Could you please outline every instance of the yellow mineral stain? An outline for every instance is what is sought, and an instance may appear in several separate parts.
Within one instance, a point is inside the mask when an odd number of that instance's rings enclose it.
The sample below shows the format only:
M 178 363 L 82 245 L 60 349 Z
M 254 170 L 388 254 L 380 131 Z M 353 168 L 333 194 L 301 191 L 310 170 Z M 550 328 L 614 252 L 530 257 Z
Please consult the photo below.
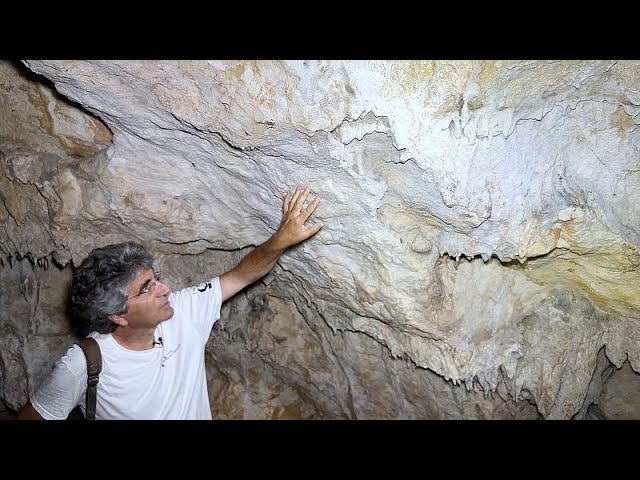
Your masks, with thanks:
M 441 105 L 438 109 L 434 114 L 434 116 L 442 116 L 452 112 L 460 111 L 464 103 L 464 99 L 462 94 L 450 94 L 447 98 Z M 432 100 L 425 96 L 424 105 L 426 108 Z
M 413 61 L 409 62 L 407 70 L 407 79 L 409 83 L 415 85 L 419 83 L 423 83 L 428 80 L 433 76 L 435 70 L 435 66 L 433 61 Z
M 276 104 L 275 99 L 285 92 L 277 92 L 274 88 L 265 78 L 269 78 L 267 74 L 272 70 L 281 70 L 283 77 L 287 75 L 278 62 L 264 61 L 259 62 L 253 61 L 244 61 L 226 69 L 224 72 L 225 77 L 230 78 L 230 83 L 234 84 L 243 85 L 258 102 L 266 109 L 271 110 L 275 109 Z
M 480 89 L 480 93 L 468 101 L 468 110 L 473 111 L 485 106 L 489 101 L 485 92 L 490 90 L 497 85 L 498 81 L 497 77 L 499 73 L 503 68 L 507 62 L 501 60 L 495 61 L 487 60 L 480 63 L 479 73 L 477 74 L 476 81 Z
M 435 65 L 433 61 L 393 61 L 387 75 L 388 85 L 391 90 L 397 90 L 403 93 L 409 94 L 428 84 L 435 72 Z
M 38 122 L 41 128 L 50 135 L 56 138 L 63 149 L 71 156 L 88 157 L 96 153 L 97 148 L 89 142 L 76 137 L 56 133 L 54 120 L 49 111 L 49 99 L 37 89 L 29 88 L 25 90 L 29 101 L 35 108 L 38 113 Z M 90 126 L 94 133 L 94 138 L 104 144 L 111 142 L 112 136 L 106 126 L 97 120 L 87 117 Z M 54 111 L 58 116 L 66 118 L 69 122 L 73 122 L 73 118 L 69 116 L 61 106 L 56 104 L 54 107 Z
M 630 130 L 634 127 L 633 121 L 631 116 L 627 114 L 622 106 L 619 106 L 611 116 L 611 122 L 613 126 L 618 130 L 620 135 L 623 136 Z
M 610 303 L 609 299 L 599 294 L 591 288 L 589 284 L 580 278 L 576 278 L 576 283 L 590 298 L 598 303 L 605 305 L 609 305 Z
M 54 122 L 48 110 L 48 98 L 36 89 L 29 88 L 26 91 L 30 103 L 35 107 L 39 114 L 38 121 L 41 127 L 50 135 L 54 135 Z
M 65 135 L 57 135 L 56 137 L 67 154 L 84 158 L 89 157 L 96 153 L 97 150 L 95 145 L 86 142 L 78 138 Z
M 90 117 L 86 117 L 85 122 L 89 129 L 93 134 L 93 139 L 97 144 L 102 145 L 106 145 L 111 143 L 113 139 L 113 135 L 106 125 L 99 120 Z
M 569 222 L 562 223 L 560 236 L 563 240 L 575 242 L 576 228 L 575 223 Z
M 495 83 L 495 79 L 497 75 L 498 71 L 502 69 L 506 62 L 502 60 L 495 61 L 491 60 L 482 61 L 480 65 L 480 70 L 477 78 L 477 82 L 481 88 L 489 86 Z
M 242 82 L 246 67 L 246 62 L 241 62 L 229 68 L 224 71 L 226 75 L 233 78 L 238 81 Z
M 580 220 L 561 222 L 559 234 L 557 227 L 551 230 L 550 235 L 558 240 L 557 245 L 547 255 L 537 258 L 530 258 L 524 271 L 528 278 L 541 285 L 561 284 L 577 286 L 595 303 L 607 309 L 626 314 L 630 313 L 636 315 L 640 312 L 640 297 L 637 293 L 640 289 L 640 253 L 637 248 L 608 231 L 605 227 L 596 223 L 582 224 Z
M 274 420 L 292 420 L 301 418 L 301 411 L 300 404 L 297 402 L 291 404 L 274 408 L 271 418 Z
M 525 273 L 530 279 L 542 285 L 549 285 L 555 283 L 578 286 L 593 301 L 601 306 L 611 310 L 628 313 L 632 311 L 637 315 L 640 310 L 640 297 L 637 293 L 640 288 L 640 273 L 637 266 L 630 264 L 627 256 L 621 255 L 594 253 L 583 255 L 571 253 L 564 253 L 568 258 L 564 258 L 553 252 L 550 257 L 542 261 L 530 261 Z

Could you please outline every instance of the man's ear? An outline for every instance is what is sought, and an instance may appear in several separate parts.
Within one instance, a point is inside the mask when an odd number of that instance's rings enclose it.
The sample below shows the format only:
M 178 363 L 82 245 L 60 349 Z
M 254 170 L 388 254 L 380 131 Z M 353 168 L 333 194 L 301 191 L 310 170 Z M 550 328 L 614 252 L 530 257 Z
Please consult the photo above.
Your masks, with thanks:
M 129 325 L 127 320 L 123 315 L 119 314 L 113 314 L 109 316 L 109 319 L 116 324 L 120 326 L 125 326 Z

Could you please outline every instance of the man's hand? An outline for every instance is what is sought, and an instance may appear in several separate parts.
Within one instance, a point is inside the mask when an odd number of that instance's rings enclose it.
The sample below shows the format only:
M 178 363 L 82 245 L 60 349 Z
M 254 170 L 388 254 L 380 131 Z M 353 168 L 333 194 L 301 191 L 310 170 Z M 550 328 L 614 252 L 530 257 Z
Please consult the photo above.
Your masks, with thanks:
M 317 197 L 304 208 L 303 207 L 310 191 L 308 187 L 303 190 L 298 186 L 293 193 L 288 191 L 283 195 L 283 217 L 277 231 L 265 242 L 246 255 L 235 268 L 220 276 L 220 282 L 223 302 L 247 286 L 267 274 L 274 266 L 279 258 L 288 247 L 299 243 L 317 233 L 322 227 L 322 223 L 317 223 L 307 228 L 304 224 L 319 204 L 319 197 Z
M 304 208 L 303 207 L 311 189 L 307 186 L 303 191 L 298 185 L 294 192 L 286 191 L 283 196 L 283 216 L 278 230 L 274 233 L 273 238 L 279 248 L 284 249 L 299 243 L 308 238 L 316 234 L 322 227 L 323 223 L 316 223 L 308 227 L 303 226 L 316 209 L 320 201 L 318 196 Z

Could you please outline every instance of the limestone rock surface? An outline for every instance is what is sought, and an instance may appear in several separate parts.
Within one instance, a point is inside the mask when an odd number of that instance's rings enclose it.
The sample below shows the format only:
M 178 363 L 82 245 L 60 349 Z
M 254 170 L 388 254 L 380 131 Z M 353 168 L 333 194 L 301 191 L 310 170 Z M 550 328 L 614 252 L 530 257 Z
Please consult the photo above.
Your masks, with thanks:
M 207 347 L 212 407 L 217 418 L 580 418 L 597 396 L 610 418 L 635 410 L 606 401 L 633 383 L 640 368 L 640 253 L 640 218 L 635 210 L 640 200 L 640 61 L 77 61 L 25 60 L 20 64 L 0 63 L 0 108 L 5 119 L 0 125 L 0 251 L 3 255 L 2 283 L 14 283 L 26 257 L 37 273 L 63 272 L 97 246 L 133 238 L 150 246 L 175 289 L 224 271 L 278 228 L 282 190 L 308 184 L 322 200 L 312 219 L 325 225 L 315 237 L 287 252 L 270 275 L 226 304 Z M 32 375 L 40 369 L 24 359 L 26 343 L 37 337 L 44 315 L 8 321 L 13 303 L 2 301 L 3 365 L 22 361 Z M 627 381 L 593 391 L 599 351 Z M 32 385 L 19 385 L 5 372 L 3 400 L 14 407 Z M 632 388 L 623 397 L 637 402 L 640 393 Z M 50 296 L 46 309 L 61 302 Z

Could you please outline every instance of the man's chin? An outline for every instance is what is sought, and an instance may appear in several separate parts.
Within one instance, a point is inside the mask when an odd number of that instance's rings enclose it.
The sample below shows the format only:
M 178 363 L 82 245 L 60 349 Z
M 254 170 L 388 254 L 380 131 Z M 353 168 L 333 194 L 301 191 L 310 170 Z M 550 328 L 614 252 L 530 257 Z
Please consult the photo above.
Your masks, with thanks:
M 172 306 L 170 305 L 168 305 L 162 309 L 164 315 L 163 316 L 163 321 L 165 321 L 173 317 L 174 313 L 174 310 Z

